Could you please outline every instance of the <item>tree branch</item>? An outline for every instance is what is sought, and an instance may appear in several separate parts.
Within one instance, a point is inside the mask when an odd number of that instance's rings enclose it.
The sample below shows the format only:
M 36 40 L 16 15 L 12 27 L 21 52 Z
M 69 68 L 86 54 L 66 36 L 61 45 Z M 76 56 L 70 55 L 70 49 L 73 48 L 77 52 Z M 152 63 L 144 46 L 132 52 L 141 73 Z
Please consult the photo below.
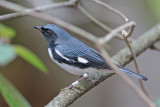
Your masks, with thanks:
M 8 20 L 11 19 L 24 16 L 28 15 L 28 13 L 33 12 L 41 12 L 52 9 L 57 8 L 68 7 L 75 6 L 77 1 L 78 0 L 71 0 L 66 2 L 55 3 L 43 6 L 36 7 L 31 9 L 27 9 L 19 5 L 20 6 L 16 5 L 12 5 L 14 4 L 10 2 L 2 1 L 0 3 L 1 5 L 0 6 L 8 9 L 10 6 L 10 9 L 17 8 L 16 10 L 21 12 L 17 13 L 12 13 L 0 16 L 0 21 Z M 7 7 L 6 5 L 7 2 Z
M 104 7 L 117 14 L 122 17 L 125 21 L 126 22 L 129 20 L 123 13 L 116 9 L 105 3 L 99 0 L 92 0 L 95 2 L 98 4 L 99 4 Z
M 149 48 L 155 43 L 160 40 L 160 24 L 157 25 L 150 30 L 140 36 L 138 39 L 131 43 L 131 45 L 132 49 L 136 56 L 137 56 L 147 49 L 148 48 Z M 126 64 L 132 60 L 132 58 L 133 58 L 131 53 L 129 49 L 127 48 L 125 49 L 124 49 L 118 52 L 117 55 L 113 56 L 112 59 L 112 60 L 116 62 L 122 66 L 126 65 Z
M 156 107 L 155 104 L 150 100 L 152 99 L 149 99 L 146 95 L 133 81 L 126 75 L 122 72 L 120 70 L 116 65 L 112 63 L 109 56 L 105 50 L 104 47 L 103 49 L 101 44 L 97 44 L 99 45 L 99 49 L 103 57 L 107 63 L 112 69 L 115 73 L 116 71 L 116 75 L 117 73 L 127 85 L 141 98 L 149 107 Z
M 53 23 L 66 29 L 78 35 L 79 35 L 84 38 L 92 42 L 96 42 L 97 41 L 97 37 L 94 35 L 78 27 L 64 21 L 54 17 L 50 16 L 46 14 L 40 13 L 34 11 L 30 11 L 30 12 L 25 13 L 25 15 L 33 16 L 33 17 L 46 21 L 50 23 Z M 23 12 L 21 13 L 21 11 L 25 10 L 23 9 L 27 9 L 27 8 L 17 4 L 11 2 L 5 1 L 0 1 L 0 7 L 2 7 L 8 9 L 12 11 L 19 12 L 18 14 L 24 14 L 23 13 Z M 15 12 L 14 14 L 16 14 Z
M 117 32 L 118 32 L 124 29 L 125 28 L 131 27 L 132 25 L 135 26 L 136 24 L 136 23 L 132 21 L 127 23 L 126 23 L 122 25 L 121 26 L 116 28 L 117 29 L 111 30 L 113 31 L 103 37 L 101 37 L 99 42 L 102 44 L 103 44 L 110 41 L 110 40 L 116 36 Z
M 81 6 L 79 2 L 78 6 L 77 6 L 80 11 L 89 19 L 94 23 L 107 32 L 110 32 L 114 29 L 112 29 L 100 21 L 94 17 Z M 114 36 L 122 40 L 124 40 L 124 38 L 122 37 L 123 36 L 118 33 Z M 128 39 L 131 43 L 133 40 L 132 38 L 128 38 Z M 110 39 L 112 39 L 111 37 Z M 132 29 L 131 28 L 131 30 L 132 30 Z M 132 33 L 132 32 L 131 31 L 131 33 Z
M 92 75 L 91 76 L 91 77 L 85 80 L 81 81 L 79 85 L 76 87 L 81 91 L 78 93 L 75 91 L 71 89 L 65 90 L 59 93 L 53 100 L 48 103 L 45 107 L 65 107 L 71 104 L 77 99 L 91 89 L 97 85 L 101 82 L 113 75 L 114 74 L 100 73 L 96 73 Z M 145 33 L 132 43 L 131 42 L 131 46 L 136 56 L 140 54 L 148 48 L 150 48 L 156 41 L 160 40 L 160 24 L 150 30 Z M 131 61 L 133 57 L 128 47 L 123 49 L 114 56 L 112 58 L 113 61 L 120 64 L 122 66 L 123 66 Z M 93 83 L 91 80 L 91 79 L 95 80 Z
M 127 38 L 129 34 L 130 35 L 131 35 L 130 31 L 127 35 L 127 33 L 124 29 L 122 32 L 122 36 L 123 35 L 125 42 L 126 40 L 126 43 L 129 49 L 132 54 L 134 63 L 136 68 L 137 73 L 140 74 L 142 74 L 140 72 L 136 58 L 136 56 L 133 51 L 131 46 Z M 147 96 L 149 99 L 150 97 L 145 88 L 142 80 L 140 78 L 139 80 L 140 86 L 143 91 Z M 132 29 L 131 32 L 133 32 L 134 26 L 130 29 Z M 126 33 L 123 33 L 124 32 Z

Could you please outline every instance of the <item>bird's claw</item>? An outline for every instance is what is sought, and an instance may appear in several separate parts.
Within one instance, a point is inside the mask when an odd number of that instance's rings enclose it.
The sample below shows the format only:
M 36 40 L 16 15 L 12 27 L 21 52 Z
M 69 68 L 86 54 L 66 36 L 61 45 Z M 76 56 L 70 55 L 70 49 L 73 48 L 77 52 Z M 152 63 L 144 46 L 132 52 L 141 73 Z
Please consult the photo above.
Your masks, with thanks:
M 83 81 L 81 80 L 85 79 L 89 77 L 89 74 L 88 73 L 84 73 L 77 81 L 73 82 L 70 86 L 66 87 L 63 89 L 61 89 L 61 92 L 65 90 L 67 90 L 72 89 L 78 93 L 80 93 L 80 91 L 75 87 L 74 86 L 78 85 L 80 81 Z
M 66 87 L 65 88 L 60 90 L 60 92 L 71 89 L 77 92 L 78 93 L 79 93 L 81 92 L 77 89 L 71 84 L 70 86 Z
M 67 90 L 72 89 L 73 86 L 71 85 L 69 86 L 64 88 L 59 91 L 61 92 Z

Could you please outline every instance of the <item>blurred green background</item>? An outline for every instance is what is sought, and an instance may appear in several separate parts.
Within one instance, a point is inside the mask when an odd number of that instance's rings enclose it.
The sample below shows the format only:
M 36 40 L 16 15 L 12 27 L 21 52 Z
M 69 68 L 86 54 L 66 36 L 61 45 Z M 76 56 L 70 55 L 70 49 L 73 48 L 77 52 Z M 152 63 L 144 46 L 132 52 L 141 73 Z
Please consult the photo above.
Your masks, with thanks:
M 13 59 L 10 63 L 4 66 L 0 66 L 0 71 L 22 94 L 33 107 L 43 107 L 54 97 L 58 94 L 61 89 L 67 86 L 73 82 L 77 77 L 63 70 L 50 60 L 47 50 L 47 46 L 46 42 L 41 33 L 31 27 L 33 26 L 44 25 L 49 23 L 30 16 L 20 17 L 21 18 L 12 19 L 0 22 L 1 23 L 15 30 L 16 34 L 14 38 L 11 39 L 11 44 L 20 45 L 28 49 L 40 58 L 46 67 L 48 72 L 47 74 L 41 72 L 43 68 L 36 68 L 36 65 L 30 64 L 25 60 L 24 60 L 23 56 L 18 56 L 15 60 L 13 55 Z M 103 107 L 107 106 L 110 107 L 146 107 L 146 105 L 119 77 L 120 76 L 115 75 L 102 83 L 80 98 L 74 103 L 69 107 Z M 105 2 L 124 13 L 129 19 L 135 21 L 137 25 L 133 33 L 132 38 L 136 38 L 160 22 L 160 15 L 159 11 L 160 7 L 160 1 L 158 0 L 102 0 Z M 153 99 L 160 98 L 160 86 L 158 82 L 160 81 L 159 77 L 160 73 L 159 71 L 160 55 L 158 51 L 148 49 L 147 51 L 140 55 L 137 59 L 141 73 L 149 78 L 150 81 L 144 82 L 145 87 Z M 46 11 L 44 13 L 48 14 L 61 19 L 67 22 L 78 26 L 98 36 L 103 36 L 107 33 L 87 19 L 78 9 L 72 8 L 59 8 Z M 95 17 L 110 27 L 115 28 L 120 25 L 124 23 L 124 22 L 119 16 L 100 6 L 94 3 L 89 0 L 82 0 L 83 7 Z M 9 0 L 12 2 L 17 3 L 23 5 L 27 7 L 40 6 L 50 3 L 55 2 L 51 0 Z M 111 56 L 115 54 L 124 47 L 127 45 L 122 41 L 115 38 L 109 42 L 109 52 Z M 82 38 L 77 35 L 75 35 L 70 32 L 73 36 L 81 40 L 91 47 L 95 48 L 93 44 Z M 0 93 L 0 107 L 8 107 L 4 99 Z M 126 66 L 126 68 L 135 71 L 135 67 L 133 61 Z M 0 7 L 0 15 L 10 13 L 12 12 Z M 137 79 L 130 77 L 138 84 Z M 160 102 L 157 99 L 156 102 Z

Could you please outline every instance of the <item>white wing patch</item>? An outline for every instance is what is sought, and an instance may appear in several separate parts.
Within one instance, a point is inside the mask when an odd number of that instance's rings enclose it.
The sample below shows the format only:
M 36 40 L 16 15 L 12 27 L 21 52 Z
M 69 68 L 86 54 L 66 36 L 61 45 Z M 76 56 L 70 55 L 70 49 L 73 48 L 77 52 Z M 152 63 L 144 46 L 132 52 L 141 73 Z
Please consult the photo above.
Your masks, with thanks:
M 85 64 L 89 62 L 89 61 L 81 57 L 78 57 L 78 62 L 84 63 Z
M 55 48 L 55 51 L 59 56 L 68 61 L 71 60 L 66 57 L 61 53 L 57 50 Z

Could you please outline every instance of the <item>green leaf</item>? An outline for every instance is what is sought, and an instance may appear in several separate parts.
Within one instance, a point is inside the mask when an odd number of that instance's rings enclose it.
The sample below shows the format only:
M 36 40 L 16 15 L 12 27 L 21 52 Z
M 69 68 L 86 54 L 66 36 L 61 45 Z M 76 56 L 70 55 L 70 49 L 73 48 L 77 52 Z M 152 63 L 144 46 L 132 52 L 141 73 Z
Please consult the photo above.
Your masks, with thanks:
M 26 48 L 22 46 L 18 45 L 14 45 L 14 49 L 15 49 L 17 54 L 22 58 L 31 64 L 35 67 L 42 71 L 42 72 L 47 73 L 47 70 L 44 64 L 43 63 L 36 55 Z
M 6 44 L 0 44 L 0 66 L 4 66 L 11 62 L 12 61 L 16 58 L 16 54 L 14 48 L 13 49 L 12 45 Z
M 0 73 L 0 91 L 5 100 L 9 106 L 10 107 L 31 107 L 31 106 L 26 100 L 18 91 L 4 76 Z
M 8 38 L 12 38 L 15 37 L 16 33 L 15 30 L 2 24 L 0 24 L 0 36 Z
M 154 100 L 154 101 L 156 105 L 156 107 L 160 107 L 160 99 L 158 98 Z
M 160 7 L 160 0 L 145 0 L 150 8 L 151 11 L 150 11 L 152 15 L 152 17 L 156 19 L 158 21 L 160 21 L 160 11 L 159 13 Z M 154 19 L 153 18 L 153 20 L 154 20 Z

